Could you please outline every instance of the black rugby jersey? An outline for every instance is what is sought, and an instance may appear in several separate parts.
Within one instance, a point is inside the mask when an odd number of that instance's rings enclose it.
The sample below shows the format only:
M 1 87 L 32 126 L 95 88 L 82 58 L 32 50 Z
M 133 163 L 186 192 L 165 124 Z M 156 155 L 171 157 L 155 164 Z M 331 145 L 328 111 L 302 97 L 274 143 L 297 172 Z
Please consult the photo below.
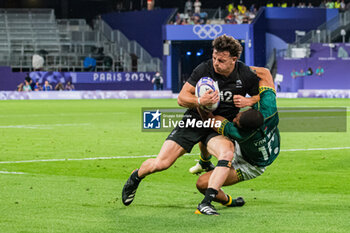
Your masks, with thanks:
M 259 89 L 259 79 L 257 75 L 246 65 L 240 61 L 236 61 L 235 68 L 228 78 L 215 72 L 213 65 L 212 58 L 202 63 L 196 67 L 187 81 L 190 84 L 195 87 L 198 81 L 203 77 L 209 77 L 218 82 L 220 93 L 220 103 L 217 109 L 213 113 L 214 115 L 218 115 L 222 116 L 226 118 L 231 122 L 239 111 L 239 108 L 235 107 L 233 100 L 233 95 L 240 95 L 244 96 L 248 93 L 250 96 L 259 95 L 258 87 Z M 200 116 L 199 115 L 196 109 L 191 109 L 190 112 L 196 117 Z

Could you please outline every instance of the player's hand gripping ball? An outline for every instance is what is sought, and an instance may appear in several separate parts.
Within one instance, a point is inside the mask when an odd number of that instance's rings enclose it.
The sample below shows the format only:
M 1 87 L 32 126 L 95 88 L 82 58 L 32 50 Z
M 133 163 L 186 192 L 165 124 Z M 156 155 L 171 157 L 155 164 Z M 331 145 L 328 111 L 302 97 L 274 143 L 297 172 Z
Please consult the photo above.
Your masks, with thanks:
M 196 97 L 201 97 L 209 90 L 213 90 L 214 93 L 217 90 L 219 93 L 219 88 L 217 82 L 215 82 L 212 78 L 208 77 L 202 77 L 197 83 L 195 89 L 195 93 Z M 220 99 L 218 102 L 208 106 L 209 105 L 203 106 L 203 105 L 200 107 L 207 111 L 209 111 L 211 112 L 216 110 L 219 105 L 220 101 Z

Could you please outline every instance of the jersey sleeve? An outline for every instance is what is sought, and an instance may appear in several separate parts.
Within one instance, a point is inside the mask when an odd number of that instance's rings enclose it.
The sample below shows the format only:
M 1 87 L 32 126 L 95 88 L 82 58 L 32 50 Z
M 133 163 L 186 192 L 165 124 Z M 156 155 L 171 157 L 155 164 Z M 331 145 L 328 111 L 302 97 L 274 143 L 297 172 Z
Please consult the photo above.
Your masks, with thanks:
M 229 138 L 237 140 L 242 140 L 243 138 L 241 134 L 239 132 L 237 128 L 234 124 L 233 122 L 229 122 L 226 118 L 224 121 L 222 121 L 221 125 L 218 130 L 218 133 L 223 135 Z
M 260 100 L 256 105 L 255 103 L 254 108 L 261 112 L 264 118 L 264 120 L 266 120 L 270 118 L 276 114 L 277 112 L 276 94 L 274 89 L 270 87 L 261 86 L 263 87 L 259 87 Z
M 196 67 L 193 71 L 191 75 L 188 79 L 187 82 L 193 86 L 196 86 L 197 82 L 203 77 L 205 76 L 205 71 L 207 70 L 207 66 L 206 63 L 202 63 Z

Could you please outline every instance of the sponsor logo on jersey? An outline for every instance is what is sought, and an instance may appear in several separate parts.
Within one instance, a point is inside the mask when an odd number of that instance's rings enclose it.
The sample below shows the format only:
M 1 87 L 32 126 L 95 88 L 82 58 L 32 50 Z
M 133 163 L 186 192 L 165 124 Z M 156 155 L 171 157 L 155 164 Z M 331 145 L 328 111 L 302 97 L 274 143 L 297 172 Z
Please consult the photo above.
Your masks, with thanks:
M 242 88 L 242 81 L 240 80 L 236 80 L 236 88 Z

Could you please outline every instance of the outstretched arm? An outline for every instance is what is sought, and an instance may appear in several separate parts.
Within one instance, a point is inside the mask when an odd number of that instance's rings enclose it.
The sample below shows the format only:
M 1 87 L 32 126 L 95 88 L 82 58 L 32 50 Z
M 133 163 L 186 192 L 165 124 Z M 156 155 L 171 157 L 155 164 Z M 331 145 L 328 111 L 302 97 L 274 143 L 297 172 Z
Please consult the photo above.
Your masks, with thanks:
M 260 79 L 259 83 L 259 87 L 264 87 L 262 86 L 273 88 L 273 89 L 275 88 L 272 76 L 269 70 L 265 68 L 261 67 L 258 67 L 250 66 L 251 69 L 256 72 L 257 75 Z
M 263 87 L 263 86 L 272 88 L 274 89 L 275 88 L 272 76 L 269 70 L 265 68 L 261 67 L 257 67 L 251 66 L 250 67 L 256 74 L 260 79 L 259 83 L 259 87 Z M 243 108 L 248 106 L 252 106 L 260 100 L 260 96 L 258 95 L 250 97 L 251 98 L 244 97 L 240 95 L 234 95 L 234 103 L 236 107 Z

